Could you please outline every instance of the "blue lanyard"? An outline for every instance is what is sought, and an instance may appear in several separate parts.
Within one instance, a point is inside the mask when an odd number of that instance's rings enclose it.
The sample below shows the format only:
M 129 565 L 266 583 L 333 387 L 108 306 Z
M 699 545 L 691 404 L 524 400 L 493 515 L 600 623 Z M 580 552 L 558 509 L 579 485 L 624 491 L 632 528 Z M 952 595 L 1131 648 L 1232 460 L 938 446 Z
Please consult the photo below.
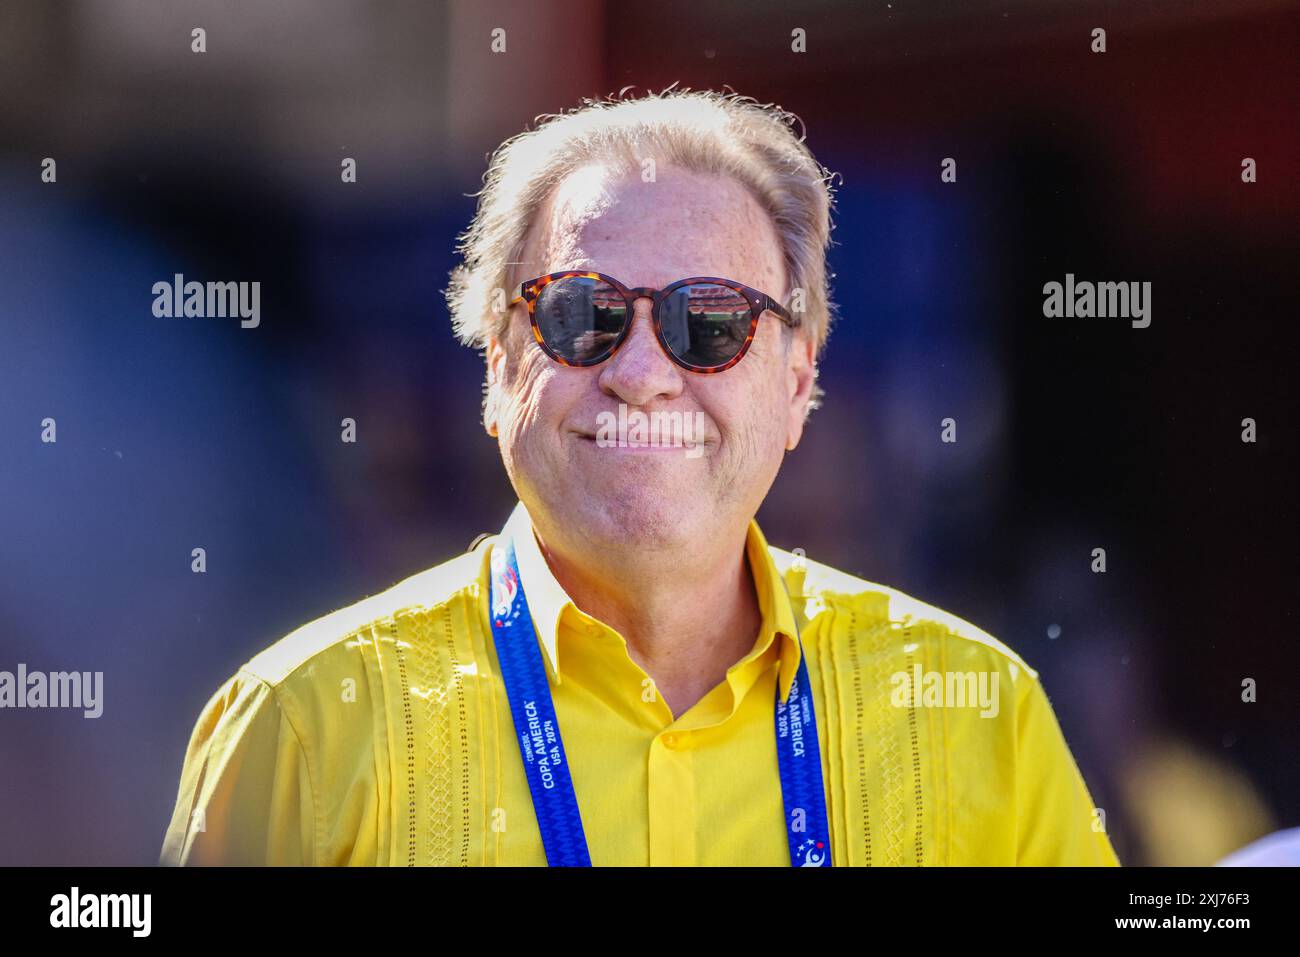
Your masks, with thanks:
M 491 559 L 490 610 L 493 636 L 547 860 L 550 866 L 591 866 L 588 847 L 541 652 L 520 578 L 513 540 L 506 541 L 504 550 L 494 546 Z M 806 661 L 801 648 L 800 665 L 786 701 L 781 701 L 778 681 L 775 714 L 776 743 L 791 865 L 805 867 L 831 865 L 829 833 L 815 715 Z

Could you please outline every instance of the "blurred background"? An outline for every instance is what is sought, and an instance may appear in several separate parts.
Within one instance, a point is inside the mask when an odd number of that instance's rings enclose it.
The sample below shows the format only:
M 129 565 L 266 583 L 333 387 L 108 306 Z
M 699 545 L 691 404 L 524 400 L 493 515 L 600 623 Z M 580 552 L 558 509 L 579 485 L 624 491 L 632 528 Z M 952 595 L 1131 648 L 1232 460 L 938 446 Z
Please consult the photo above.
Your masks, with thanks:
M 912 594 L 974 622 L 1018 650 L 1038 671 L 1124 864 L 1208 864 L 1269 831 L 1300 824 L 1297 682 L 1295 440 L 1300 22 L 1292 3 L 826 2 L 339 2 L 4 2 L 0 22 L 0 669 L 104 671 L 105 711 L 97 721 L 71 711 L 0 711 L 0 864 L 154 864 L 172 807 L 185 745 L 203 702 L 241 663 L 291 629 L 461 552 L 478 532 L 498 530 L 515 502 L 494 445 L 479 425 L 482 358 L 454 342 L 442 293 L 490 151 L 535 118 L 622 90 L 729 88 L 799 114 L 818 160 L 839 174 L 833 296 L 842 310 L 821 369 L 827 396 L 758 518 L 773 543 Z M 1122 320 L 1045 320 L 1041 287 L 1070 271 L 1080 279 L 1152 282 L 1153 324 L 1141 331 Z M 151 286 L 173 277 L 261 281 L 261 327 L 241 330 L 237 319 L 155 319 Z M 944 417 L 958 422 L 955 446 L 937 441 Z M 940 183 L 942 158 L 957 158 L 957 183 Z M 357 444 L 339 442 L 343 417 L 357 420 Z M 43 418 L 57 420 L 57 445 L 40 443 Z M 190 572 L 193 547 L 207 549 L 207 574 Z M 357 183 L 340 182 L 342 158 L 357 159 Z M 1107 29 L 1107 52 L 1090 52 L 1092 28 Z M 1258 183 L 1241 182 L 1242 158 L 1257 160 Z M 1258 421 L 1257 443 L 1240 441 L 1242 418 Z M 1107 549 L 1107 574 L 1090 572 L 1095 547 Z M 57 159 L 57 183 L 41 182 L 43 158 Z M 206 30 L 207 53 L 191 53 L 192 28 Z M 493 28 L 506 28 L 507 52 L 490 52 Z M 1242 703 L 1243 679 L 1258 681 L 1258 701 Z M 791 52 L 793 29 L 807 31 L 807 53 Z

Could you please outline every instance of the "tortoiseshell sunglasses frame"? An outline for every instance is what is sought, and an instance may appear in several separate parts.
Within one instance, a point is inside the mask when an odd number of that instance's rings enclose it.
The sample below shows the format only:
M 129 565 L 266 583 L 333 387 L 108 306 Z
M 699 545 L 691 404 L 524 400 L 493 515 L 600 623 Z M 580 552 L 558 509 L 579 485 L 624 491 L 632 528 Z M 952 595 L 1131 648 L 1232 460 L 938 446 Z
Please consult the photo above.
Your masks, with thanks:
M 521 283 L 519 293 L 510 303 L 511 307 L 522 301 L 526 303 L 534 338 L 545 353 L 560 364 L 570 367 L 587 367 L 597 365 L 611 358 L 626 339 L 634 320 L 635 300 L 649 297 L 652 301 L 652 324 L 661 348 L 680 367 L 699 374 L 716 374 L 735 366 L 747 352 L 757 331 L 759 319 L 765 311 L 771 311 L 792 329 L 800 327 L 801 321 L 773 298 L 753 288 L 733 280 L 715 277 L 692 277 L 676 281 L 662 289 L 647 287 L 630 288 L 612 277 L 596 272 L 576 270 L 555 272 Z M 698 366 L 687 362 L 673 353 L 665 338 L 660 320 L 660 306 L 666 297 L 679 288 L 695 283 L 706 283 L 725 287 L 740 293 L 750 305 L 751 319 L 747 337 L 735 355 L 719 366 Z M 607 283 L 622 295 L 627 305 L 626 319 L 614 342 L 601 355 L 585 360 L 570 360 L 552 350 L 545 341 L 537 321 L 535 310 L 540 293 L 545 286 L 560 279 L 575 278 L 595 279 Z

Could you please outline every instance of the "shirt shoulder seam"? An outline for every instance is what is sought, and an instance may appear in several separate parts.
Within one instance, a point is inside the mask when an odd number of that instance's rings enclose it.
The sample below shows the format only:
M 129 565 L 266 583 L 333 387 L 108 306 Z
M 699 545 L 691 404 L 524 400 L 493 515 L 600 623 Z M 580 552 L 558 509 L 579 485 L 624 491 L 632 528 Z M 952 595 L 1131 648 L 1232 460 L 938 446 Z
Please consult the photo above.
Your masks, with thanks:
M 472 557 L 487 558 L 481 551 L 463 553 L 455 559 L 411 576 L 383 591 L 303 624 L 264 648 L 242 665 L 241 669 L 276 688 L 321 656 L 343 644 L 365 636 L 377 627 L 407 614 L 438 611 L 468 597 L 476 600 L 479 589 L 478 563 L 466 561 Z M 451 582 L 438 582 L 439 572 L 451 578 Z M 467 572 L 470 566 L 477 570 L 471 578 Z
M 241 667 L 238 673 L 248 676 L 268 689 L 280 714 L 293 735 L 297 746 L 303 756 L 307 769 L 307 782 L 312 814 L 312 833 L 313 837 L 312 858 L 313 863 L 321 861 L 321 818 L 318 812 L 316 794 L 318 789 L 315 781 L 316 775 L 312 753 L 305 743 L 303 735 L 295 721 L 289 701 L 279 687 L 246 667 Z

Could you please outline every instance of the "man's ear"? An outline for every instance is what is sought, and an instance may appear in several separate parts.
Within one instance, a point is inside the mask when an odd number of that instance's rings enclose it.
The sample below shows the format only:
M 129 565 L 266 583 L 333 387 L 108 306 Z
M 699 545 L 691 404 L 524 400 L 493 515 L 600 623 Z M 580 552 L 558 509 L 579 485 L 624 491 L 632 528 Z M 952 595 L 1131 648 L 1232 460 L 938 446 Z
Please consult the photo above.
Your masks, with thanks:
M 812 339 L 797 329 L 790 344 L 787 361 L 787 378 L 789 393 L 788 418 L 786 450 L 791 451 L 796 448 L 801 438 L 817 377 L 816 352 Z
M 486 377 L 483 410 L 483 425 L 488 435 L 495 438 L 498 436 L 500 396 L 507 358 L 505 346 L 494 333 L 489 336 L 485 349 Z

